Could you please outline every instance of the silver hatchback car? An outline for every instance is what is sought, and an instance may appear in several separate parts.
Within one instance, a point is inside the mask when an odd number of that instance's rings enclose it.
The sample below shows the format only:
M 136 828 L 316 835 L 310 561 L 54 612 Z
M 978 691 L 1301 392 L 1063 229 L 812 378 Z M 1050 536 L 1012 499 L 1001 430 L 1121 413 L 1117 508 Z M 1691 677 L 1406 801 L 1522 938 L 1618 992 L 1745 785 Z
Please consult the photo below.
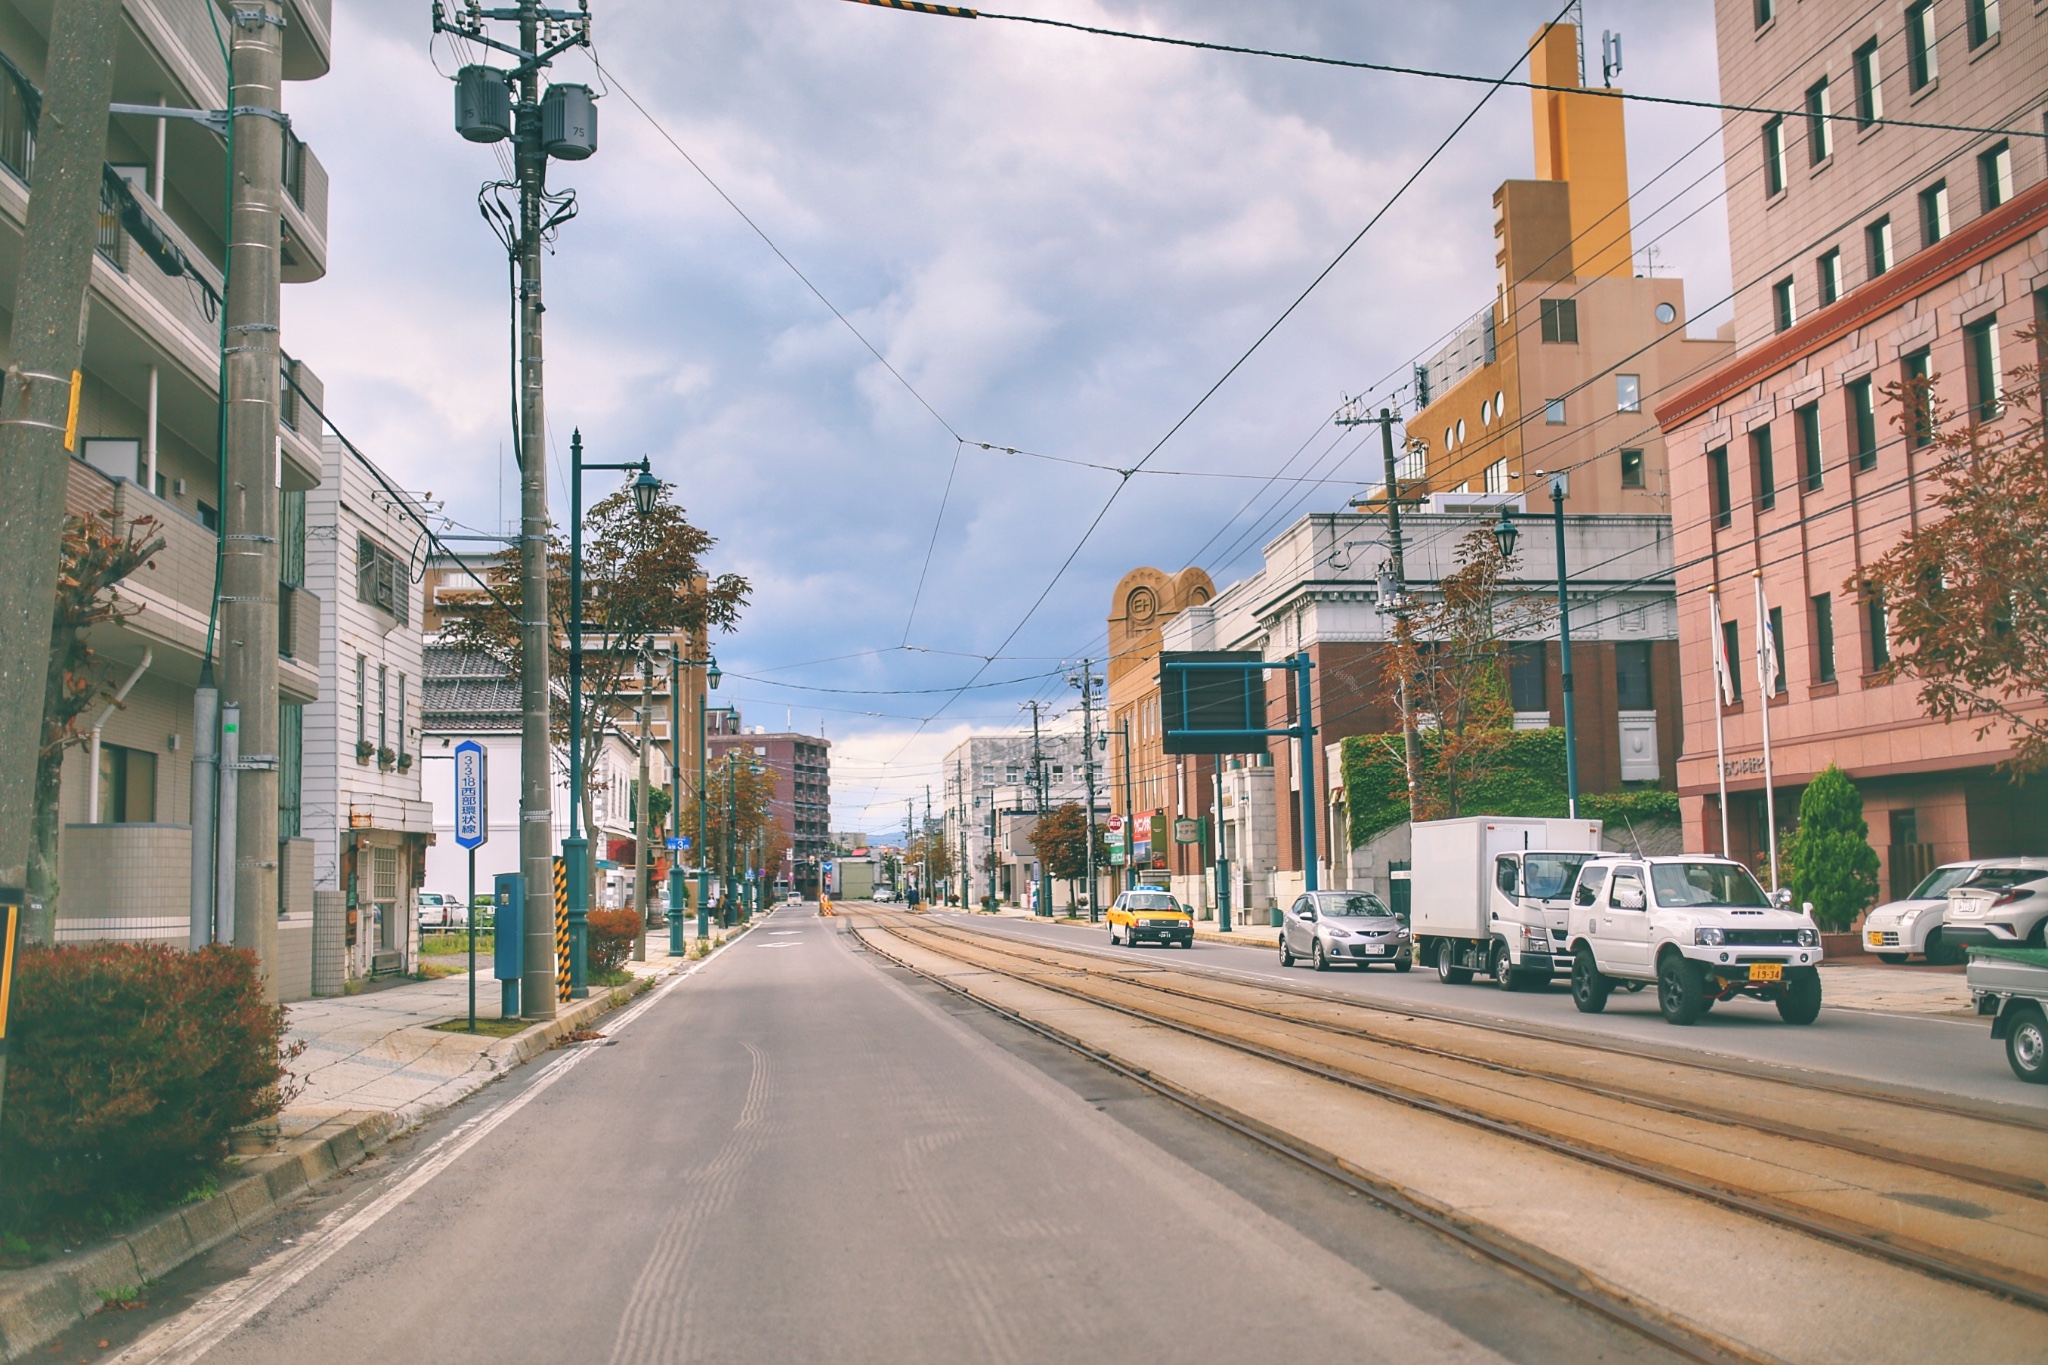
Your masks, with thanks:
M 1414 965 L 1409 924 L 1374 894 L 1355 891 L 1319 891 L 1302 894 L 1284 914 L 1279 945 L 1281 965 L 1292 966 L 1297 959 L 1309 959 L 1317 970 L 1327 970 L 1336 964 L 1362 968 L 1383 964 L 1392 966 L 1398 972 L 1408 972 Z

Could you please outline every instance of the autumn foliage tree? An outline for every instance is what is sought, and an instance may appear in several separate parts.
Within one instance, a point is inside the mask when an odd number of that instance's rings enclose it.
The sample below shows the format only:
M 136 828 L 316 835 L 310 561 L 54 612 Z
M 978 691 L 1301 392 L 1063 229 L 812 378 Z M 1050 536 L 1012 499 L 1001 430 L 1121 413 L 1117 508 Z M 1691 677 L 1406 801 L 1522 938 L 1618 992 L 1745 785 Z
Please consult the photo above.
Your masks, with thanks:
M 1939 405 L 1932 379 L 1886 389 L 1899 408 L 1902 432 L 1911 424 L 1932 437 L 1939 516 L 1925 520 L 1847 585 L 1888 628 L 1890 660 L 1879 671 L 1884 679 L 1910 678 L 1919 685 L 1918 699 L 1930 715 L 1948 721 L 1974 722 L 1978 738 L 2000 730 L 2014 751 L 2007 768 L 2018 778 L 2048 769 L 2048 539 L 2048 442 L 2045 438 L 2039 365 L 2011 370 L 2002 396 L 1958 414 Z
M 1098 870 L 1107 867 L 1109 852 L 1106 838 L 1100 826 L 1092 823 L 1082 805 L 1070 802 L 1040 817 L 1030 833 L 1030 841 L 1039 860 L 1050 876 L 1069 883 L 1069 900 L 1071 904 L 1074 883 L 1087 877 L 1088 839 L 1093 838 L 1095 864 Z
M 789 839 L 773 814 L 775 772 L 755 762 L 751 752 L 734 748 L 706 768 L 706 792 L 689 796 L 684 805 L 682 824 L 684 835 L 695 841 L 701 805 L 706 846 L 688 861 L 700 861 L 718 874 L 730 900 L 731 890 L 743 879 L 746 866 L 762 867 L 771 877 L 781 864 Z
M 87 638 L 94 628 L 126 621 L 142 609 L 121 599 L 115 586 L 146 565 L 165 542 L 153 518 L 135 518 L 124 523 L 111 511 L 66 518 L 63 528 L 36 780 L 35 813 L 28 867 L 29 895 L 32 907 L 25 929 L 30 942 L 51 942 L 59 890 L 60 785 L 64 752 L 87 737 L 86 715 L 110 696 L 110 670 Z

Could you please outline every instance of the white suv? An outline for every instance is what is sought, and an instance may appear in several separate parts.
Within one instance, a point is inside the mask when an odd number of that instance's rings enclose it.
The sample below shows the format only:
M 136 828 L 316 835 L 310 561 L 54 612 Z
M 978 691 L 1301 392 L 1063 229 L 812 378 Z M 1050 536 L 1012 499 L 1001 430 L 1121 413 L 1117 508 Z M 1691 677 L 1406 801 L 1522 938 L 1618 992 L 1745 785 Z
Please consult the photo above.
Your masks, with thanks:
M 1579 872 L 1569 914 L 1567 941 L 1573 959 L 1572 994 L 1580 1012 L 1599 1013 L 1616 984 L 1655 983 L 1663 1016 L 1672 1024 L 1694 1024 L 1717 1002 L 1743 994 L 1774 1002 L 1786 1023 L 1809 1024 L 1817 1017 L 1821 1003 L 1820 934 L 1809 913 L 1789 909 L 1789 892 L 1780 892 L 1775 904 L 1742 864 L 1710 854 L 1654 857 L 1602 857 L 1588 862 Z

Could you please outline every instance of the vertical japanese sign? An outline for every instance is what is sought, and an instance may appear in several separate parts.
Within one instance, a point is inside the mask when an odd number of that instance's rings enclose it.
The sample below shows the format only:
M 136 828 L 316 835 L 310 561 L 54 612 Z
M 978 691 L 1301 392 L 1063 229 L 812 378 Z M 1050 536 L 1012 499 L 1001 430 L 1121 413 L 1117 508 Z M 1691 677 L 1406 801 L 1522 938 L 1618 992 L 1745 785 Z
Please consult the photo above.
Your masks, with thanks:
M 454 755 L 455 779 L 455 843 L 466 849 L 474 849 L 487 840 L 487 755 L 481 745 L 474 741 L 464 741 L 456 747 Z

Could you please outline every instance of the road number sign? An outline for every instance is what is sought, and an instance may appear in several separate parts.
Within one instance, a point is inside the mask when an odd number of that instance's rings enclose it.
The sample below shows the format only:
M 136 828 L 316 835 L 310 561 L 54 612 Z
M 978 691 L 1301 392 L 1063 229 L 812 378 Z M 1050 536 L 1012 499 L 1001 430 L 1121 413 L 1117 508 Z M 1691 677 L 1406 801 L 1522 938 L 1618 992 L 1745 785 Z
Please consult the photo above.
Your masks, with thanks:
M 466 849 L 474 849 L 487 840 L 487 756 L 482 746 L 473 740 L 466 740 L 457 746 L 454 753 L 455 783 L 455 843 Z
M 680 851 L 687 847 L 687 839 L 672 836 L 666 839 L 666 848 L 671 851 Z

